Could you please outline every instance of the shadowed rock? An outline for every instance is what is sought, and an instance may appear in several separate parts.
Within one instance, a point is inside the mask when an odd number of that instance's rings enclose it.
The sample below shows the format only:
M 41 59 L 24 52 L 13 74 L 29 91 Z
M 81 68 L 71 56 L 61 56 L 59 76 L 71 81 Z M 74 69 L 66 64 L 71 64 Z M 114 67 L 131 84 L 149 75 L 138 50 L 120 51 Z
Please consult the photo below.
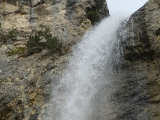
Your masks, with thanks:
M 122 82 L 118 91 L 115 95 L 115 99 L 118 100 L 116 105 L 120 105 L 122 109 L 120 109 L 121 111 L 117 118 L 119 120 L 160 120 L 160 106 L 159 108 L 160 100 L 160 88 L 159 84 L 160 80 L 160 36 L 159 32 L 160 26 L 159 22 L 160 20 L 160 0 L 149 0 L 144 6 L 134 13 L 131 16 L 127 22 L 122 23 L 122 26 L 118 32 L 119 39 L 120 39 L 123 50 L 123 63 L 126 67 L 119 70 L 123 73 L 124 77 L 121 78 Z

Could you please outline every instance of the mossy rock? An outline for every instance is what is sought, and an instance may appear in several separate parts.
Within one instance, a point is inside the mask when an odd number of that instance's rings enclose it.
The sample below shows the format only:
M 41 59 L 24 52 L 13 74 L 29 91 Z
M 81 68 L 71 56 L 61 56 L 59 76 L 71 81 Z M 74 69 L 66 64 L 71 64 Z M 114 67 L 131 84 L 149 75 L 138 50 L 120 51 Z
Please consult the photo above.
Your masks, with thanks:
M 27 48 L 25 47 L 19 47 L 17 48 L 16 48 L 12 50 L 7 53 L 9 57 L 10 56 L 18 54 L 24 54 Z

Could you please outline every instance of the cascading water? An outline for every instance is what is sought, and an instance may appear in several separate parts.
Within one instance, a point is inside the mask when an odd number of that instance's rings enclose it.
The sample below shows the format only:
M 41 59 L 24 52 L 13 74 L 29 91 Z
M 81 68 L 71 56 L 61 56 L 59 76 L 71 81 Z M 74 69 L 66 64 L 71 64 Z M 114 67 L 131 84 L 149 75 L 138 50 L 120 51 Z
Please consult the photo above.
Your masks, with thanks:
M 34 18 L 34 8 L 32 6 L 30 11 L 31 11 L 30 13 L 31 15 L 30 14 L 31 18 Z
M 81 41 L 78 45 L 74 47 L 72 56 L 69 62 L 61 80 L 61 85 L 66 89 L 62 93 L 55 89 L 54 88 L 53 93 L 54 99 L 53 97 L 52 101 L 54 105 L 52 108 L 48 109 L 47 120 L 109 120 L 109 116 L 106 116 L 106 112 L 108 114 L 114 109 L 112 105 L 108 102 L 110 97 L 114 90 L 115 89 L 111 89 L 112 83 L 115 79 L 112 71 L 113 55 L 112 56 L 113 47 L 117 41 L 116 32 L 122 21 L 126 19 L 126 16 L 122 15 L 117 15 L 104 19 L 101 23 L 94 27 L 89 30 L 84 36 Z M 58 100 L 58 96 L 63 96 L 64 101 Z M 115 59 L 119 59 L 119 54 L 114 55 Z M 58 107 L 54 107 L 56 103 Z

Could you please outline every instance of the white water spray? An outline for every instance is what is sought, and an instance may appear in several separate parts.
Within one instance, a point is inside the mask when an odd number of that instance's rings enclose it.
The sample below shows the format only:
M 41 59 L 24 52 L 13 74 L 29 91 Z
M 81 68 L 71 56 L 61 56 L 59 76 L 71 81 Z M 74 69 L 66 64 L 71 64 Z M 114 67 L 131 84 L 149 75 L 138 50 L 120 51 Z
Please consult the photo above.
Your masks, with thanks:
M 87 32 L 80 43 L 73 49 L 73 55 L 70 60 L 66 70 L 64 72 L 61 82 L 66 88 L 65 95 L 64 99 L 65 99 L 63 103 L 58 103 L 58 100 L 56 100 L 60 107 L 59 111 L 56 113 L 58 117 L 54 119 L 52 115 L 51 120 L 110 120 L 106 117 L 102 117 L 105 112 L 109 112 L 110 103 L 107 103 L 109 97 L 112 93 L 111 88 L 106 91 L 101 91 L 102 88 L 111 85 L 114 78 L 112 75 L 112 59 L 111 59 L 113 47 L 117 41 L 116 32 L 120 24 L 127 17 L 123 15 L 116 15 L 105 19 L 99 24 Z M 100 105 L 97 101 L 96 94 L 102 93 L 100 92 L 105 92 L 106 97 L 100 97 L 103 99 L 99 100 L 105 105 Z M 100 106 L 99 105 L 103 108 L 97 112 L 95 107 Z M 54 94 L 58 92 L 53 91 L 55 99 L 58 97 Z M 51 112 L 48 114 L 52 114 Z M 52 101 L 55 102 L 55 100 Z
M 101 86 L 105 84 L 109 84 L 109 79 L 111 79 L 110 75 L 112 71 L 111 62 L 111 53 L 113 49 L 113 45 L 115 44 L 117 39 L 116 36 L 116 31 L 124 18 L 124 16 L 118 15 L 111 17 L 104 20 L 97 26 L 89 31 L 83 38 L 81 43 L 74 49 L 73 56 L 70 61 L 63 77 L 62 82 L 67 86 L 68 94 L 64 108 L 64 110 L 62 107 L 62 120 L 86 120 L 91 119 L 92 114 L 94 114 L 92 110 L 94 106 L 93 106 L 91 102 L 94 97 L 95 94 Z

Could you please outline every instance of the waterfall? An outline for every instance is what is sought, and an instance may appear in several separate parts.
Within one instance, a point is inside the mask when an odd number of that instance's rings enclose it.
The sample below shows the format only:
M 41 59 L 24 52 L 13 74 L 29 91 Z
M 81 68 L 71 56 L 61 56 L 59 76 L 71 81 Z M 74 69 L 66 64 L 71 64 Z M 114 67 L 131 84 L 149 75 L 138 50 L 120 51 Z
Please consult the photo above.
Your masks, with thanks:
M 112 56 L 114 46 L 118 41 L 116 36 L 116 32 L 119 27 L 121 22 L 128 17 L 125 15 L 115 15 L 105 19 L 97 25 L 89 30 L 83 37 L 81 42 L 71 50 L 73 51 L 72 56 L 66 68 L 63 73 L 62 79 L 60 80 L 61 84 L 65 90 L 60 92 L 54 88 L 53 93 L 53 98 L 51 104 L 53 101 L 53 107 L 48 109 L 47 120 L 109 120 L 109 116 L 107 117 L 105 116 L 106 112 L 111 113 L 111 108 L 114 109 L 108 101 L 110 96 L 115 89 L 111 89 L 112 82 L 114 81 L 114 76 L 112 72 L 113 54 Z M 119 59 L 119 54 L 114 55 L 114 59 Z M 63 99 L 62 102 L 59 98 L 60 95 Z M 104 96 L 100 96 L 103 92 Z M 57 106 L 54 105 L 57 104 Z
M 31 18 L 34 18 L 34 8 L 32 6 L 30 9 L 30 14 Z

